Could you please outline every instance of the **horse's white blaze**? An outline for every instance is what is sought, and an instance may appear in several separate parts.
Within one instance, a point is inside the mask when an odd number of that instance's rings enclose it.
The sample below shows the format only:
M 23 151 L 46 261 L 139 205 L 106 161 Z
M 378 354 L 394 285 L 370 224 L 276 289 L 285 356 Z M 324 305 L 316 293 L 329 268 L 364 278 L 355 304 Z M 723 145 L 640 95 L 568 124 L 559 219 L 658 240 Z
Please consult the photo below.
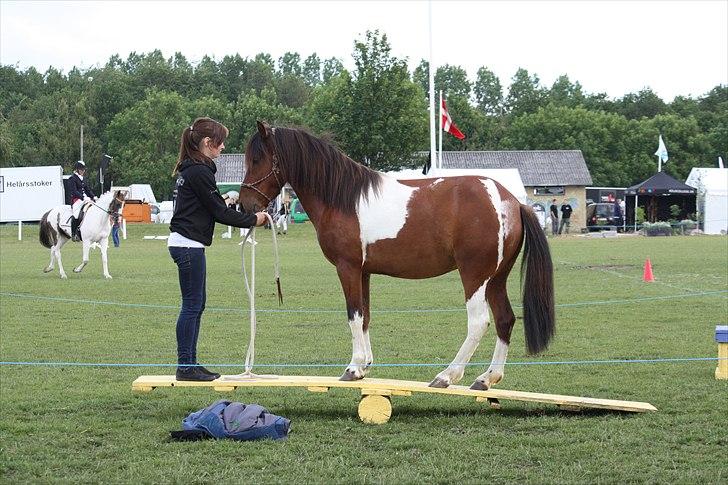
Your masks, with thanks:
M 450 384 L 458 383 L 463 377 L 466 365 L 468 364 L 472 357 L 488 327 L 489 319 L 488 307 L 485 296 L 488 280 L 486 280 L 483 284 L 468 300 L 466 304 L 468 319 L 468 331 L 467 336 L 452 363 L 436 377 Z
M 366 198 L 362 195 L 359 200 L 357 210 L 362 248 L 363 259 L 366 260 L 366 249 L 368 245 L 383 239 L 391 239 L 395 238 L 406 222 L 408 211 L 408 203 L 413 193 L 418 189 L 402 184 L 394 178 L 383 175 L 379 192 L 370 189 Z
M 359 312 L 355 312 L 352 320 L 348 320 L 352 335 L 352 360 L 347 370 L 353 373 L 358 377 L 363 377 L 367 356 L 367 346 L 368 338 L 365 338 L 363 327 L 363 317 Z
M 504 246 L 505 230 L 504 226 L 503 203 L 501 199 L 500 192 L 492 179 L 486 179 L 482 181 L 490 198 L 496 213 L 498 222 L 498 259 L 496 269 L 499 267 L 503 259 Z

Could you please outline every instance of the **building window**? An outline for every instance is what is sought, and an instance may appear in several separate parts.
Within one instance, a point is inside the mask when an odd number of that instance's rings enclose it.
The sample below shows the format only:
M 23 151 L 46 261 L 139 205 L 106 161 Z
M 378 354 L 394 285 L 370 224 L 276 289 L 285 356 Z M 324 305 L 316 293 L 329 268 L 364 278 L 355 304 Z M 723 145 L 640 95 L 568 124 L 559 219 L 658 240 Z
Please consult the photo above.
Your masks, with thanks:
M 546 196 L 553 195 L 560 195 L 560 196 L 565 194 L 565 188 L 562 186 L 543 186 L 539 187 L 534 187 L 534 195 L 542 195 Z

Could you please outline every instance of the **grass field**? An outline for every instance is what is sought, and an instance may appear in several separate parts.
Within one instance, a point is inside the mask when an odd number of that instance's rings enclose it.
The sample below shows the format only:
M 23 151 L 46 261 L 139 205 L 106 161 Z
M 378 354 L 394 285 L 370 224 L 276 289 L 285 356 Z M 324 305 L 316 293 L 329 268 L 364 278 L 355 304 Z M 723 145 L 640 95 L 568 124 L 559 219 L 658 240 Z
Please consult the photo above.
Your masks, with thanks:
M 136 396 L 129 389 L 139 374 L 172 374 L 176 357 L 174 331 L 179 298 L 176 270 L 162 240 L 142 240 L 142 235 L 166 234 L 167 226 L 131 225 L 130 236 L 119 249 L 110 248 L 110 280 L 103 280 L 98 250 L 82 275 L 70 271 L 80 260 L 81 246 L 69 244 L 63 254 L 68 281 L 43 272 L 49 253 L 37 243 L 37 227 L 25 227 L 24 242 L 17 241 L 17 226 L 0 227 L 0 361 L 11 362 L 171 364 L 165 367 L 0 365 L 0 480 L 5 483 L 51 482 L 398 483 L 449 482 L 480 483 L 726 483 L 728 479 L 728 381 L 714 380 L 715 361 L 522 365 L 518 363 L 717 357 L 714 325 L 728 323 L 728 240 L 724 237 L 697 237 L 590 239 L 573 236 L 550 240 L 555 269 L 558 335 L 548 351 L 537 357 L 525 355 L 522 324 L 517 322 L 502 388 L 651 402 L 659 412 L 637 415 L 606 412 L 570 413 L 545 404 L 506 402 L 498 411 L 466 398 L 418 395 L 393 399 L 394 415 L 385 426 L 361 424 L 356 415 L 357 392 L 341 389 L 318 395 L 298 389 L 261 389 L 222 394 L 200 389 L 160 389 Z M 270 232 L 259 230 L 257 287 L 258 329 L 256 353 L 258 364 L 319 364 L 323 367 L 255 368 L 261 372 L 338 376 L 351 356 L 351 340 L 336 272 L 322 256 L 311 225 L 294 226 L 280 241 L 284 305 L 278 310 L 273 283 Z M 453 358 L 466 333 L 464 299 L 456 272 L 432 280 L 411 281 L 372 277 L 372 343 L 376 364 L 438 364 L 374 368 L 371 376 L 429 381 Z M 208 254 L 208 301 L 199 344 L 200 360 L 213 369 L 235 374 L 242 370 L 221 365 L 243 363 L 249 334 L 237 240 L 220 240 L 221 227 Z M 223 397 L 262 406 L 293 421 L 288 441 L 170 443 L 168 436 L 187 414 Z M 494 331 L 491 327 L 463 381 L 467 385 L 482 372 L 494 349 Z M 512 301 L 520 316 L 519 280 L 515 271 L 509 284 Z M 656 283 L 642 283 L 642 266 L 651 257 Z

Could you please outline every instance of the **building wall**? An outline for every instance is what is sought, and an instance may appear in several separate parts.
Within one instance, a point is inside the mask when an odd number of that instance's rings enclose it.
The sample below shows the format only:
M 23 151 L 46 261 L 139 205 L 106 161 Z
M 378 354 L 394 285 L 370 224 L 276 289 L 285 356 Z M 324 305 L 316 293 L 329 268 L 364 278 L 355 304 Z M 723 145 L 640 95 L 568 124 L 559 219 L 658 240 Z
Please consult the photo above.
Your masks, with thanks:
M 573 210 L 570 220 L 571 222 L 570 229 L 571 233 L 580 233 L 582 229 L 586 227 L 586 193 L 585 186 L 565 186 L 565 193 L 563 196 L 543 195 L 535 195 L 534 192 L 535 187 L 531 186 L 526 186 L 527 198 L 530 205 L 538 203 L 544 206 L 547 216 L 552 199 L 556 198 L 559 208 L 565 199 L 572 206 Z

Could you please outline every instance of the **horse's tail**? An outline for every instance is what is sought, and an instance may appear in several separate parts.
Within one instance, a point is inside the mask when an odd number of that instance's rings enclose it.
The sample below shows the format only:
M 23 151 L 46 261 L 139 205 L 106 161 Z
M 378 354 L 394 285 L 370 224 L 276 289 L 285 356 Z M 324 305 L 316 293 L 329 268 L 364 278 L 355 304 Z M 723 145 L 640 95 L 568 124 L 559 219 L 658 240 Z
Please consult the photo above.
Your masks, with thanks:
M 522 223 L 524 230 L 524 246 L 521 269 L 521 278 L 523 298 L 523 311 L 526 345 L 529 354 L 536 354 L 546 349 L 555 331 L 555 314 L 553 272 L 553 267 L 548 244 L 546 236 L 532 208 L 526 205 L 521 205 L 520 210 Z
M 39 225 L 40 229 L 39 236 L 40 243 L 45 247 L 51 249 L 57 242 L 57 236 L 56 232 L 48 220 L 48 216 L 51 211 L 48 211 L 43 215 Z

